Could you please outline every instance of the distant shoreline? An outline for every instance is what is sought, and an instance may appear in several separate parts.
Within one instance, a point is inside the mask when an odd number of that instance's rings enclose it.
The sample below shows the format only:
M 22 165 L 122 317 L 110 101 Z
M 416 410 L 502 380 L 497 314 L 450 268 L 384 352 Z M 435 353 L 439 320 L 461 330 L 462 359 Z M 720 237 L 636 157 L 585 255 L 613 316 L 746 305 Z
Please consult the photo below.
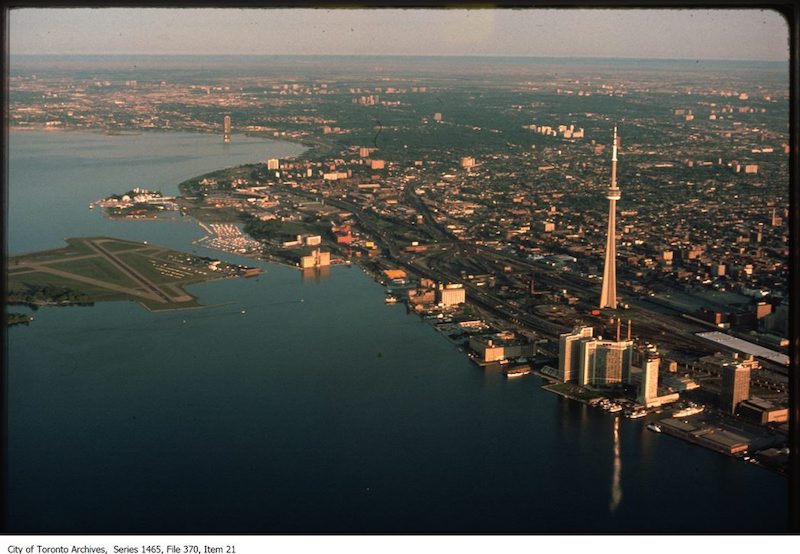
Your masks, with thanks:
M 110 130 L 98 127 L 47 126 L 43 124 L 21 125 L 10 123 L 7 127 L 9 132 L 38 132 L 49 133 L 53 132 L 102 134 L 108 136 L 136 136 L 148 133 L 176 133 L 197 134 L 207 136 L 212 136 L 219 133 L 209 130 L 174 128 L 165 129 L 157 128 L 127 128 L 116 130 Z M 299 139 L 291 137 L 277 137 L 256 132 L 233 133 L 233 137 L 239 136 L 278 143 L 282 142 L 298 144 L 306 148 L 306 150 L 294 156 L 288 156 L 285 158 L 299 158 L 307 155 L 318 149 L 326 147 L 325 141 L 317 139 Z
M 72 54 L 50 53 L 20 53 L 10 55 L 11 60 L 92 60 L 159 60 L 163 61 L 174 60 L 212 60 L 227 61 L 239 59 L 244 60 L 275 60 L 282 61 L 319 59 L 329 61 L 335 59 L 359 61 L 388 60 L 394 61 L 409 60 L 445 60 L 450 61 L 454 60 L 482 62 L 486 60 L 499 60 L 541 62 L 607 63 L 611 62 L 634 63 L 684 63 L 688 64 L 705 63 L 734 64 L 779 64 L 788 66 L 790 60 L 734 59 L 659 58 L 572 56 L 491 55 L 458 55 L 416 54 L 395 55 L 387 54 L 376 55 L 348 54 L 218 54 L 205 55 L 201 54 Z

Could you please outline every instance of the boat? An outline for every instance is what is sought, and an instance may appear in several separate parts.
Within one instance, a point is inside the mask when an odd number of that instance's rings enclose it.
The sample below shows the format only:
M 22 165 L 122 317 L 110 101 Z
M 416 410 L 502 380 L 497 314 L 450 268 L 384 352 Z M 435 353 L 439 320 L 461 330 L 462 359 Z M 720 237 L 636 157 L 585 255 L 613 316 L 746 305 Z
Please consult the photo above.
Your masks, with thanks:
M 388 304 L 393 304 L 397 303 L 397 298 L 392 296 L 387 296 L 385 299 L 385 303 Z
M 678 418 L 685 417 L 693 415 L 700 413 L 704 411 L 704 406 L 690 406 L 684 409 L 674 412 L 671 417 Z
M 606 399 L 600 401 L 599 405 L 602 409 L 611 413 L 615 413 L 619 412 L 623 410 L 622 406 L 611 401 Z
M 531 369 L 530 365 L 525 364 L 523 365 L 519 365 L 514 367 L 508 368 L 504 370 L 504 374 L 509 378 L 521 376 L 526 375 L 531 373 Z
M 659 425 L 655 423 L 651 423 L 647 425 L 647 429 L 659 433 L 662 431 L 660 425 Z
M 520 377 L 526 375 L 530 373 L 529 371 L 525 372 L 509 372 L 505 374 L 508 379 L 513 378 Z
M 641 410 L 636 410 L 630 413 L 628 416 L 631 419 L 637 419 L 643 417 L 647 415 L 647 411 L 643 409 L 639 409 Z

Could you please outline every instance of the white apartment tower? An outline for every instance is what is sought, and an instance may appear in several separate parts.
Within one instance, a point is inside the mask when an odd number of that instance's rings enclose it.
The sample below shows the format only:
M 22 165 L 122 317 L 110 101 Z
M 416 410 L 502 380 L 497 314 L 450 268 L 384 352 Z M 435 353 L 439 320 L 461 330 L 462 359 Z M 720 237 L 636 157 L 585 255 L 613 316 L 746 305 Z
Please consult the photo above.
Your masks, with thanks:
M 638 401 L 645 406 L 650 406 L 658 397 L 658 374 L 660 363 L 660 358 L 658 354 L 655 350 L 648 350 L 643 356 L 641 364 L 642 366 L 642 377 Z
M 570 333 L 565 333 L 560 335 L 559 344 L 559 356 L 558 377 L 563 382 L 573 382 L 578 378 L 581 340 L 591 338 L 593 333 L 593 327 L 577 327 Z

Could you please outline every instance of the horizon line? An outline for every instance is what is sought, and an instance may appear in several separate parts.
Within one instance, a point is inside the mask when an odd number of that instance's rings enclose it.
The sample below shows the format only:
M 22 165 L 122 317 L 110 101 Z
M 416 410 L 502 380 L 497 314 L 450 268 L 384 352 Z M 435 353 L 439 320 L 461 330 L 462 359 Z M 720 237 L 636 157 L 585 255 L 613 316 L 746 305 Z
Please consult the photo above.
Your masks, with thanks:
M 212 57 L 223 58 L 289 57 L 300 58 L 326 58 L 341 57 L 364 58 L 468 58 L 486 59 L 491 58 L 585 60 L 619 60 L 642 61 L 656 61 L 735 62 L 790 63 L 792 58 L 780 59 L 705 58 L 692 57 L 678 58 L 612 56 L 582 56 L 509 54 L 471 54 L 467 55 L 455 54 L 364 54 L 360 53 L 316 54 L 292 54 L 282 53 L 278 54 L 212 53 L 203 54 L 191 53 L 106 53 L 102 54 L 92 53 L 15 53 L 9 52 L 9 57 L 76 57 L 80 56 L 91 57 L 171 57 L 204 58 Z

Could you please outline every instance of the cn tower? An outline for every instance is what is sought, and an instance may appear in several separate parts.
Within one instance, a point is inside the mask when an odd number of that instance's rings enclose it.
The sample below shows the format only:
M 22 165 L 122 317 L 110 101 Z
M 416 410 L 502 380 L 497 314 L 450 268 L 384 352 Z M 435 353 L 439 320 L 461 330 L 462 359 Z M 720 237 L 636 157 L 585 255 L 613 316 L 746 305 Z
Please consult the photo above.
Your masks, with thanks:
M 621 192 L 617 185 L 616 173 L 617 165 L 617 149 L 618 145 L 617 130 L 615 125 L 613 139 L 611 183 L 606 196 L 609 201 L 609 216 L 603 280 L 600 303 L 600 308 L 609 308 L 616 309 L 617 305 L 616 282 L 616 223 L 615 219 L 616 207 L 616 201 L 621 198 Z

